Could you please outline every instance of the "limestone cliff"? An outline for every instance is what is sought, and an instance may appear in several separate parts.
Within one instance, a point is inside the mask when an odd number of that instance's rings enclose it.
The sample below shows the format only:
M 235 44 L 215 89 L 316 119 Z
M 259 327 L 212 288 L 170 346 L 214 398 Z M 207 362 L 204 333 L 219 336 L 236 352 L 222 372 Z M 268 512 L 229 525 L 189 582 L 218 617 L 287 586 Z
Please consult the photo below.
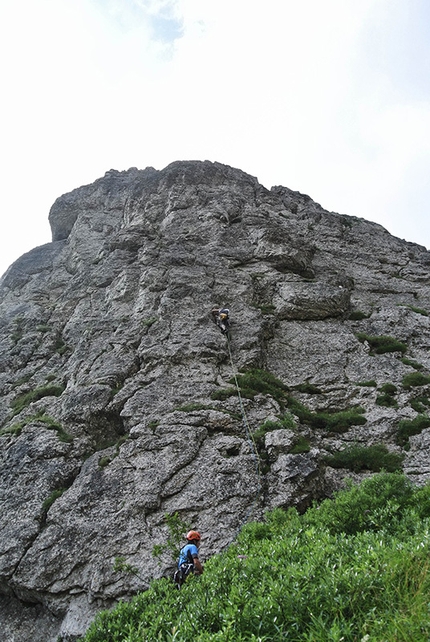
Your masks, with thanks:
M 0 282 L 0 477 L 0 623 L 9 641 L 75 639 L 99 610 L 146 587 L 146 578 L 170 572 L 168 557 L 157 567 L 150 550 L 167 537 L 165 514 L 178 511 L 183 520 L 204 532 L 203 559 L 228 545 L 246 519 L 258 519 L 267 508 L 296 506 L 302 511 L 313 499 L 330 495 L 351 472 L 329 466 L 326 458 L 352 445 L 384 445 L 390 453 L 403 456 L 402 469 L 419 485 L 430 479 L 430 429 L 425 427 L 430 393 L 429 252 L 423 247 L 395 238 L 376 223 L 328 212 L 306 196 L 281 186 L 266 190 L 256 179 L 236 169 L 210 162 L 175 162 L 163 170 L 108 171 L 104 177 L 59 198 L 49 212 L 53 242 L 33 250 L 14 262 Z M 282 384 L 280 396 L 269 389 L 244 390 L 243 406 L 251 431 L 258 431 L 258 468 L 232 375 L 256 371 L 273 375 Z M 214 304 L 230 307 L 232 324 L 230 347 L 209 316 Z M 113 569 L 117 556 L 138 569 L 138 576 Z M 410 430 L 398 432 L 401 420 Z

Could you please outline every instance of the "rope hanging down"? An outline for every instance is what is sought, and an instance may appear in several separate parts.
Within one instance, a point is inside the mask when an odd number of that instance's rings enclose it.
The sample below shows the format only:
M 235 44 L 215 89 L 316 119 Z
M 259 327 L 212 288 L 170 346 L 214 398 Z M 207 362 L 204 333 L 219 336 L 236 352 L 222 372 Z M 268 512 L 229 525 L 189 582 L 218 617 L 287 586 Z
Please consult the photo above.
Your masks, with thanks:
M 230 361 L 238 397 L 243 424 L 249 445 L 255 461 L 257 478 L 258 481 L 257 492 L 253 502 L 243 521 L 244 524 L 248 519 L 254 508 L 254 506 L 259 498 L 262 491 L 261 476 L 260 461 L 257 448 L 254 440 L 252 434 L 244 407 L 235 368 L 232 357 L 229 334 L 227 334 L 227 343 Z

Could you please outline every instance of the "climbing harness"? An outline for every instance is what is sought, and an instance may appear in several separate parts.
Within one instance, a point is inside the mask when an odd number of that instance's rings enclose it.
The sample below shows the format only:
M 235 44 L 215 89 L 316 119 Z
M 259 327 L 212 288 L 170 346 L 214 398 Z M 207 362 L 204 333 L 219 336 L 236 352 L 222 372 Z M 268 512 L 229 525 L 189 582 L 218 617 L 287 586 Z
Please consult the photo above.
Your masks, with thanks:
M 220 329 L 223 334 L 228 337 L 229 335 L 229 330 L 230 326 L 229 319 L 229 308 L 216 308 L 212 310 L 212 316 L 213 320 Z

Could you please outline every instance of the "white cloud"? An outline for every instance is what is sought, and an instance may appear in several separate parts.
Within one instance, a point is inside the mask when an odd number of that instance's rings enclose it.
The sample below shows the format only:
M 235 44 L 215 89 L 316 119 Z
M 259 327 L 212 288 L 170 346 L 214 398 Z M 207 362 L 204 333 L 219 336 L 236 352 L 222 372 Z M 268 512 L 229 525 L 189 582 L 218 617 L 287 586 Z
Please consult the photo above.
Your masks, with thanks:
M 233 165 L 257 176 L 264 185 L 282 184 L 309 194 L 326 208 L 380 221 L 392 232 L 430 245 L 430 231 L 417 221 L 428 197 L 430 85 L 430 40 L 426 26 L 430 11 L 422 0 L 268 0 L 263 4 L 240 0 L 116 0 L 5 0 L 0 7 L 0 48 L 3 90 L 0 166 L 3 183 L 0 272 L 24 251 L 50 239 L 46 218 L 51 204 L 59 194 L 96 179 L 109 169 L 151 165 L 160 168 L 179 159 L 210 159 Z

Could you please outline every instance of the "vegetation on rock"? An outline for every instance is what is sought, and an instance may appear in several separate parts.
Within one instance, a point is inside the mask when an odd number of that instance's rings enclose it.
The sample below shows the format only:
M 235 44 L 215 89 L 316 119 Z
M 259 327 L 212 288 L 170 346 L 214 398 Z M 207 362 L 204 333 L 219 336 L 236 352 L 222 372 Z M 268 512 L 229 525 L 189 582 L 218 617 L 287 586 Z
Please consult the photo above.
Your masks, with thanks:
M 400 474 L 382 473 L 366 480 L 359 486 L 353 486 L 301 515 L 293 508 L 285 512 L 279 509 L 267 514 L 265 523 L 250 523 L 243 528 L 237 540 L 225 551 L 206 562 L 204 576 L 190 578 L 179 592 L 167 578 L 154 581 L 149 590 L 138 595 L 129 602 L 121 602 L 114 610 L 101 612 L 82 639 L 86 642 L 115 642 L 164 640 L 174 642 L 219 642 L 246 641 L 261 642 L 341 640 L 348 642 L 377 640 L 422 641 L 429 639 L 428 597 L 430 589 L 429 556 L 430 486 L 418 489 Z

